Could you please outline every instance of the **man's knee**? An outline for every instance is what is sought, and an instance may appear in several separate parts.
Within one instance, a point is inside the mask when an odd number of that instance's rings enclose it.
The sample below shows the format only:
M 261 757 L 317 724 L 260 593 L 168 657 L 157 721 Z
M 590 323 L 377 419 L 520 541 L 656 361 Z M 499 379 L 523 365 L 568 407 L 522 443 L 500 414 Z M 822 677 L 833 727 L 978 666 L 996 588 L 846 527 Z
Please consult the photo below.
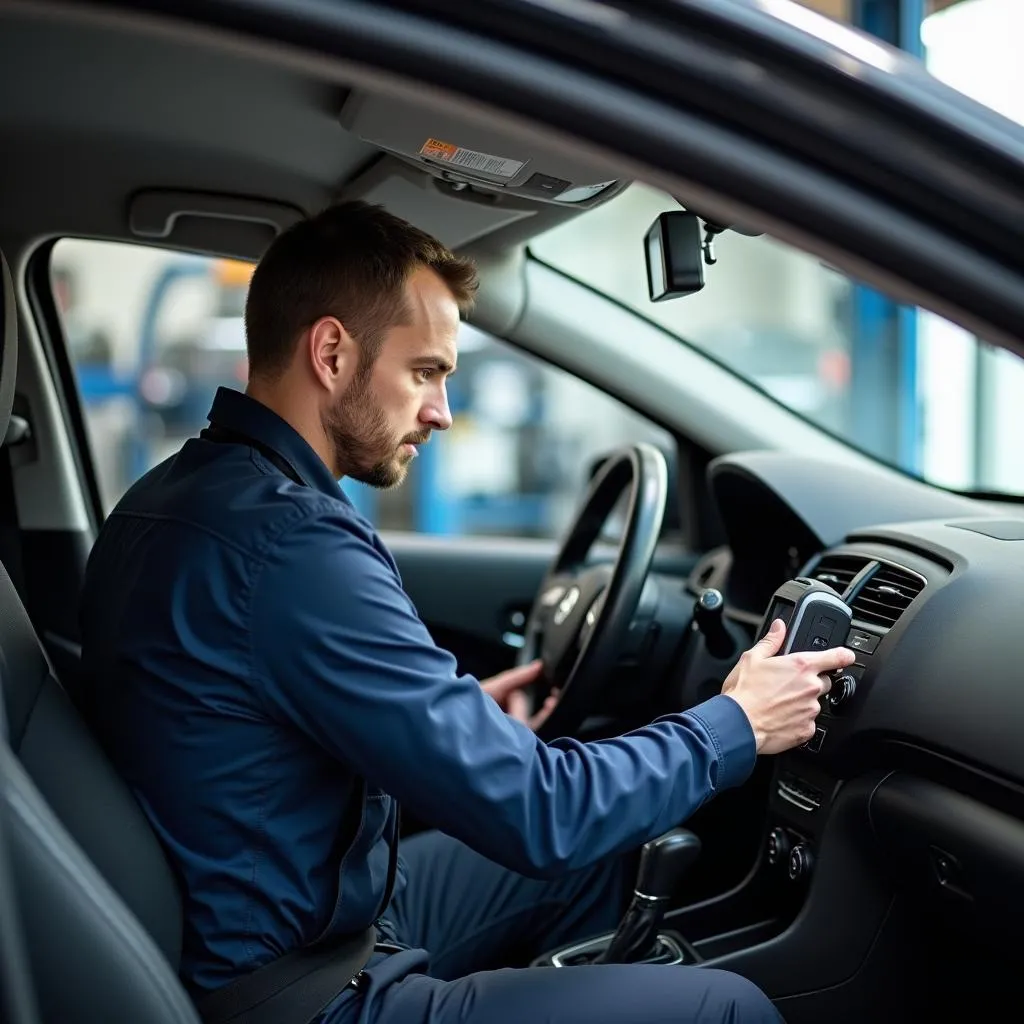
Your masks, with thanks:
M 696 968 L 709 977 L 707 983 L 707 1020 L 744 1024 L 780 1024 L 782 1017 L 771 1001 L 759 987 L 744 977 L 724 970 Z

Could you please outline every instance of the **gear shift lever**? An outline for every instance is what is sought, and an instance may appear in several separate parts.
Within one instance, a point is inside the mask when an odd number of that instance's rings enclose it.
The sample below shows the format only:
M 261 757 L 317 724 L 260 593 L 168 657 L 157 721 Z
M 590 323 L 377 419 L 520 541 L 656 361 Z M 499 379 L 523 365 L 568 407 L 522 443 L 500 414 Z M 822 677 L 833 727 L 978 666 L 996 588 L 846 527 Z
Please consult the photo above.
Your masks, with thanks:
M 724 660 L 731 657 L 737 649 L 736 639 L 730 632 L 724 617 L 725 601 L 721 592 L 712 588 L 704 589 L 695 602 L 693 614 L 695 623 L 704 637 L 707 650 L 715 658 Z
M 671 898 L 683 876 L 700 854 L 701 842 L 695 834 L 683 828 L 676 828 L 645 844 L 642 850 L 637 882 L 632 901 L 605 951 L 595 962 L 610 963 L 632 963 L 640 961 L 656 949 L 659 929 Z

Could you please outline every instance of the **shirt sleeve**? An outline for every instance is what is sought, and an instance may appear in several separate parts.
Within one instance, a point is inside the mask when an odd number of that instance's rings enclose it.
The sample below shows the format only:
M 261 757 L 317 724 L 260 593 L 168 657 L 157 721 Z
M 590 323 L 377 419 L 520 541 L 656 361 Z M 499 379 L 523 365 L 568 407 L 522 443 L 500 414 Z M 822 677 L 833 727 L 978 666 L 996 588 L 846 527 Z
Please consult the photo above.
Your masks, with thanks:
M 684 821 L 713 794 L 747 779 L 755 760 L 755 739 L 744 711 L 730 698 L 721 694 L 685 713 L 673 714 L 618 738 L 583 743 L 568 738 L 544 745 L 528 727 L 506 715 L 471 676 L 459 674 L 454 656 L 435 645 L 388 561 L 343 513 L 312 518 L 280 539 L 268 556 L 250 596 L 253 673 L 272 714 L 281 716 L 425 820 L 502 865 L 529 876 L 551 876 L 637 846 Z

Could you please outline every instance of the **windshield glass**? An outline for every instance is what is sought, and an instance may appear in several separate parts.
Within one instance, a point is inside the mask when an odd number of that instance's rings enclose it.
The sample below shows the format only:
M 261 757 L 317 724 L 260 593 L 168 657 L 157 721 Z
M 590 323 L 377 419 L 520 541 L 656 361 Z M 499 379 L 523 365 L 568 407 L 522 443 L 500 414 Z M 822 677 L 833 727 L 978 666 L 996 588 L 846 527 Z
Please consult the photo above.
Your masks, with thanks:
M 897 304 L 807 255 L 771 239 L 726 232 L 715 239 L 716 264 L 704 268 L 705 287 L 695 295 L 653 303 L 649 297 L 642 239 L 659 214 L 681 208 L 671 197 L 637 183 L 610 202 L 533 240 L 532 255 L 648 318 L 761 388 L 787 407 L 879 459 L 944 487 L 1024 496 L 1024 359 L 984 344 L 964 330 L 926 311 Z

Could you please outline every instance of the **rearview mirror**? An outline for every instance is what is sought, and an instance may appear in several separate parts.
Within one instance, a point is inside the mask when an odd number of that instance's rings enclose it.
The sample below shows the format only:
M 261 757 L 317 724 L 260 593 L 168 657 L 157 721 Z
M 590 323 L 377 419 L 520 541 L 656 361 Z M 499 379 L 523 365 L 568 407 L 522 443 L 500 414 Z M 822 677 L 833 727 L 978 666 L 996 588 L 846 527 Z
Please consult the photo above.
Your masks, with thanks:
M 700 220 L 695 214 L 683 211 L 670 211 L 661 214 L 653 223 L 645 238 L 645 250 L 649 295 L 652 303 L 696 293 L 704 287 L 704 250 Z

